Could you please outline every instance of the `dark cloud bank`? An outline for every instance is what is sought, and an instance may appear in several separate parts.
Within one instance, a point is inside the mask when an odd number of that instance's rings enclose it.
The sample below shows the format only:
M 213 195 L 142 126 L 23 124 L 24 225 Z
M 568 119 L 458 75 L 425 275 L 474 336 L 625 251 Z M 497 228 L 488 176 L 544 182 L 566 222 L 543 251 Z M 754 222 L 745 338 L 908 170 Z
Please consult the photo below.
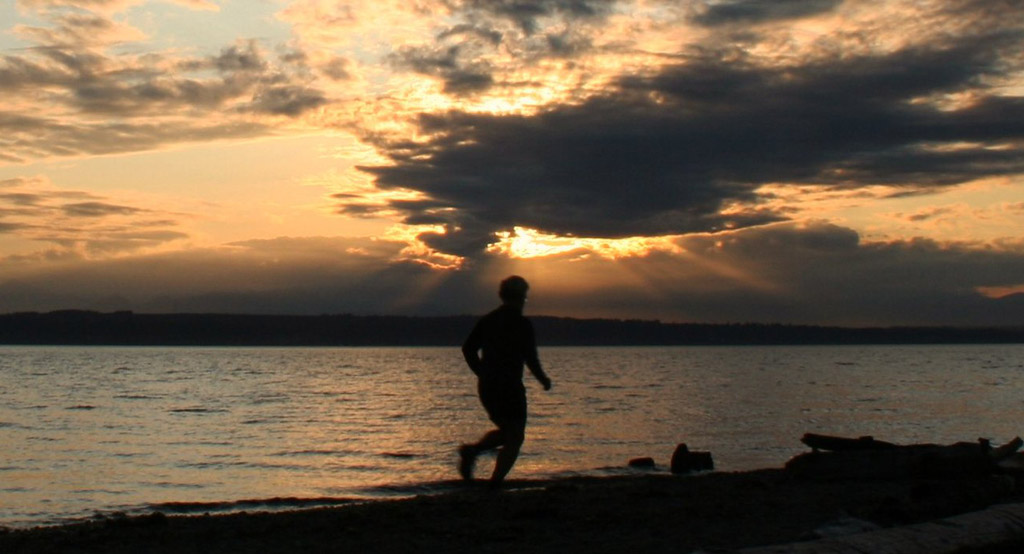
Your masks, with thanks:
M 711 53 L 690 56 L 687 62 L 648 77 L 623 77 L 614 92 L 577 106 L 552 109 L 535 116 L 504 116 L 455 112 L 421 115 L 418 124 L 422 132 L 435 137 L 427 143 L 395 142 L 377 144 L 395 162 L 393 166 L 363 168 L 376 177 L 377 187 L 415 189 L 427 194 L 426 200 L 394 202 L 409 223 L 444 224 L 450 233 L 431 238 L 432 245 L 449 252 L 473 256 L 498 232 L 520 225 L 562 235 L 609 237 L 674 234 L 742 227 L 786 219 L 784 214 L 756 209 L 754 190 L 766 183 L 822 184 L 850 190 L 879 183 L 904 187 L 910 192 L 929 192 L 981 178 L 1024 173 L 1024 98 L 984 95 L 973 105 L 949 112 L 912 100 L 973 89 L 985 94 L 976 84 L 1003 71 L 1002 51 L 1022 43 L 1020 33 L 999 33 L 965 38 L 955 44 L 905 50 L 884 56 L 833 60 L 796 67 L 762 68 Z M 722 208 L 737 201 L 752 205 L 746 213 L 722 215 Z M 946 150 L 933 147 L 960 142 L 966 146 Z

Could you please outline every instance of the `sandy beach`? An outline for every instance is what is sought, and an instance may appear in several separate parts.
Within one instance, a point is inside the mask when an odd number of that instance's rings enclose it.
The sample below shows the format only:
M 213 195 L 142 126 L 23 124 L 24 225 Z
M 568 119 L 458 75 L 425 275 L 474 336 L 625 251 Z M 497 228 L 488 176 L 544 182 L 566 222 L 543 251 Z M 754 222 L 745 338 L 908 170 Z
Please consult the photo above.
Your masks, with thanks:
M 506 490 L 494 493 L 481 486 L 439 495 L 286 512 L 219 515 L 117 517 L 64 526 L 0 532 L 0 553 L 84 552 L 225 553 L 366 552 L 589 552 L 712 552 L 814 539 L 816 531 L 854 518 L 888 528 L 923 522 L 983 509 L 996 503 L 1021 502 L 1024 498 L 1010 477 L 998 475 L 958 479 L 880 481 L 862 480 L 826 482 L 797 479 L 781 469 L 680 476 L 659 473 L 613 478 L 575 478 L 550 481 L 510 481 Z

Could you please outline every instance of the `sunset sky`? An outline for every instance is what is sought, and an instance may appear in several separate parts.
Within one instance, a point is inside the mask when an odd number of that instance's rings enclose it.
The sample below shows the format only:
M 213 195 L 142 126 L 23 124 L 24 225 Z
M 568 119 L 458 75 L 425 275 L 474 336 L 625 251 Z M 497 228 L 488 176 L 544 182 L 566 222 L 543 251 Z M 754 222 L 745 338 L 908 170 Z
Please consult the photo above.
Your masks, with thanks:
M 0 4 L 0 312 L 66 309 L 305 314 L 333 313 L 426 315 L 480 313 L 496 304 L 497 281 L 514 272 L 531 280 L 530 314 L 710 322 L 767 322 L 852 325 L 1024 324 L 1024 12 L 1018 0 L 480 0 L 6 0 Z

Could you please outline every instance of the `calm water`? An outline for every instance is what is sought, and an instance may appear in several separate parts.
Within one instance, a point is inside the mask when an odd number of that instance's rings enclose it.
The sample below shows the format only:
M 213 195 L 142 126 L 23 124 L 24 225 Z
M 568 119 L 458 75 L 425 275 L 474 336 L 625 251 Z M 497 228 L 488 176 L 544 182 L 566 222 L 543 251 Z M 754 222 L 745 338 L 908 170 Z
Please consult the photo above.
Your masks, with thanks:
M 337 349 L 0 347 L 0 525 L 17 526 L 52 523 L 117 511 L 257 509 L 265 505 L 237 501 L 287 498 L 273 505 L 286 508 L 317 500 L 407 494 L 453 486 L 456 447 L 489 429 L 474 394 L 475 384 L 457 348 L 341 348 Z M 620 472 L 631 457 L 652 456 L 663 469 L 679 441 L 713 453 L 718 470 L 777 467 L 805 449 L 798 440 L 805 431 L 877 438 L 899 442 L 952 442 L 987 437 L 1002 443 L 1024 432 L 1024 402 L 1020 385 L 1024 370 L 1024 345 L 979 346 L 546 348 L 540 354 L 556 388 L 546 394 L 530 379 L 531 419 L 523 454 L 511 478 Z M 487 475 L 491 459 L 481 459 L 480 474 Z

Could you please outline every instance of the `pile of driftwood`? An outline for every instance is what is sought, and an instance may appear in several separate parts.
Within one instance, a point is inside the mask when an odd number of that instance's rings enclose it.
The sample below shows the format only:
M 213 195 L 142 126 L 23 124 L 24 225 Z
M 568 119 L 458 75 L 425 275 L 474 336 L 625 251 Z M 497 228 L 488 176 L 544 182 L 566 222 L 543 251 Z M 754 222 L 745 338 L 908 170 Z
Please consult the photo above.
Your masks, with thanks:
M 1024 444 L 1024 440 L 1018 437 L 1003 446 L 993 447 L 987 439 L 980 439 L 976 442 L 962 442 L 949 445 L 920 444 L 900 445 L 876 440 L 872 437 L 847 438 L 807 433 L 800 441 L 812 448 L 811 452 L 796 456 L 785 465 L 786 470 L 799 477 L 815 479 L 885 479 L 962 477 L 1024 470 L 1024 460 L 1018 452 Z
M 1024 454 L 1018 452 L 1024 445 L 1022 439 L 1016 438 L 1005 445 L 994 447 L 985 439 L 948 445 L 921 444 L 901 445 L 876 440 L 871 437 L 849 438 L 812 434 L 807 434 L 800 440 L 813 451 L 796 456 L 786 464 L 786 470 L 801 478 L 824 480 L 972 479 L 1002 473 L 1011 474 L 1014 478 L 996 477 L 1000 484 L 1009 481 L 1010 487 L 1024 475 Z M 891 554 L 959 554 L 965 552 L 1017 552 L 1024 543 L 1024 504 L 994 504 L 985 509 L 924 523 L 873 530 L 786 544 L 742 549 L 738 554 L 861 554 L 869 552 Z

